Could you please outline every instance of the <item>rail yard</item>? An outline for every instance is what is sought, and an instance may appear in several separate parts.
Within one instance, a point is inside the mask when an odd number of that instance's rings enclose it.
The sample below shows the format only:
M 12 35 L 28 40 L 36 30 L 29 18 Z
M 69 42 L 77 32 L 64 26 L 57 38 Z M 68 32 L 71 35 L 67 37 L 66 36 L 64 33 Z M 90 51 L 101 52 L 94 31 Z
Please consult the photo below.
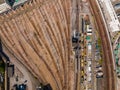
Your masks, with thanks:
M 9 0 L 9 3 L 7 0 L 1 1 L 0 4 L 0 59 L 4 61 L 5 65 L 3 74 L 0 69 L 0 85 L 1 90 L 119 90 L 119 86 L 118 83 L 120 83 L 119 76 L 119 55 L 114 53 L 115 50 L 118 51 L 116 47 L 116 42 L 119 49 L 119 41 L 118 37 L 119 33 L 119 19 L 118 10 L 119 6 L 115 3 L 120 3 L 110 0 L 57 0 Z M 113 10 L 106 13 L 107 10 Z M 117 56 L 117 61 L 115 60 Z M 5 78 L 3 83 L 3 78 Z M 109 4 L 106 2 L 110 2 Z

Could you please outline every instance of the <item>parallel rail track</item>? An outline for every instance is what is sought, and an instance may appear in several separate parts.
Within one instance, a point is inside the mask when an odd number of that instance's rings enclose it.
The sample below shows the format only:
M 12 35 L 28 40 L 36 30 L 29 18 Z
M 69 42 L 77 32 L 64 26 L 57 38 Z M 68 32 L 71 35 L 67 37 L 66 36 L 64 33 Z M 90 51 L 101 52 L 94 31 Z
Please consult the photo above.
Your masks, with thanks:
M 0 21 L 1 25 L 0 26 L 0 34 L 2 38 L 3 43 L 4 43 L 12 55 L 13 54 L 18 58 L 15 60 L 18 60 L 24 64 L 34 75 L 44 83 L 50 83 L 52 86 L 54 90 L 66 90 L 70 90 L 71 86 L 70 82 L 72 82 L 71 80 L 69 83 L 69 78 L 74 79 L 71 76 L 70 71 L 71 71 L 70 67 L 71 63 L 70 58 L 71 51 L 70 34 L 70 22 L 69 18 L 70 18 L 69 12 L 70 12 L 68 8 L 70 4 L 70 0 L 63 0 L 65 1 L 57 0 L 44 0 L 44 2 L 40 2 L 40 0 L 37 0 L 32 2 L 24 4 L 23 6 L 18 8 L 15 10 L 8 12 L 8 14 L 3 14 L 3 16 L 0 16 L 1 20 Z
M 100 13 L 99 9 L 95 0 L 88 0 L 92 9 L 93 14 L 95 18 L 96 22 L 98 28 L 102 43 L 103 52 L 103 56 L 105 64 L 105 69 L 106 73 L 105 71 L 106 76 L 105 74 L 106 81 L 105 84 L 106 84 L 105 87 L 106 89 L 104 90 L 115 90 L 115 83 L 114 70 L 112 58 L 112 53 L 110 47 L 110 42 L 109 42 L 105 26 L 101 16 Z

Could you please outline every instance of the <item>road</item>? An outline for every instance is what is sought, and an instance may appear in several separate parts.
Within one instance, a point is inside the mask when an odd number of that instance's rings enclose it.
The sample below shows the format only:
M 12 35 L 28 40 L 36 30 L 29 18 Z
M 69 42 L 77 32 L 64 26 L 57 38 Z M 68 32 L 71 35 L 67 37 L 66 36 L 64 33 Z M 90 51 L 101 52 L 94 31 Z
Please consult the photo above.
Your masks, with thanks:
M 100 35 L 102 42 L 103 53 L 104 57 L 105 67 L 105 73 L 106 71 L 105 75 L 106 77 L 105 76 L 106 80 L 106 84 L 105 82 L 106 89 L 104 90 L 115 90 L 115 80 L 114 73 L 113 60 L 111 56 L 112 56 L 112 54 L 110 46 L 110 42 L 109 42 L 105 26 L 102 18 L 100 14 L 100 12 L 98 8 L 97 4 L 95 0 L 89 0 L 89 4 L 90 3 L 93 14 L 93 15 L 95 18 L 97 25 L 97 26 L 99 30 Z

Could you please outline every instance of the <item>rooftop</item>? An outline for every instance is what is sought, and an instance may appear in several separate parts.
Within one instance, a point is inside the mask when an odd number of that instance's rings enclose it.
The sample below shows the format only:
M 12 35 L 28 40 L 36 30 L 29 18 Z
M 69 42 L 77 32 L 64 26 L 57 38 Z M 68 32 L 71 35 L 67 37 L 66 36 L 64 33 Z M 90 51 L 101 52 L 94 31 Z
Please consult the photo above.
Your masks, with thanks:
M 6 0 L 0 0 L 0 4 L 3 4 L 5 1 Z
M 15 0 L 14 5 L 13 3 L 13 7 L 24 3 L 29 0 Z

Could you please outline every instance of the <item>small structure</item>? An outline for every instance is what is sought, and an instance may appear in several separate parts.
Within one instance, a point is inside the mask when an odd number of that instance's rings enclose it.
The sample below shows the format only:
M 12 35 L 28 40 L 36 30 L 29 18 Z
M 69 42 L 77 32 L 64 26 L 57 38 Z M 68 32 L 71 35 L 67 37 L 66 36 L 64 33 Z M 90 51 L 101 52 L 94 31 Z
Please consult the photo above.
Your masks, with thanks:
M 20 5 L 22 5 L 29 0 L 0 0 L 0 13 L 2 13 L 9 10 L 14 7 L 16 7 Z
M 118 3 L 114 5 L 115 10 L 118 11 L 116 10 L 120 9 L 120 3 Z
M 91 25 L 87 25 L 86 27 L 87 31 L 87 35 L 91 36 L 92 34 L 92 30 Z
M 120 31 L 119 27 L 120 25 L 120 23 L 118 19 L 115 11 L 111 2 L 111 0 L 101 0 L 102 4 L 103 2 L 106 7 L 105 10 L 106 8 L 107 12 L 110 16 L 111 21 L 109 23 L 111 30 L 111 32 Z
M 8 3 L 7 4 L 6 0 L 0 0 L 0 13 L 2 13 L 10 9 L 10 7 Z
M 13 0 L 14 2 L 12 5 L 12 7 L 16 7 L 20 5 L 22 5 L 29 0 Z M 10 1 L 12 0 L 8 0 Z
M 90 36 L 86 36 L 86 40 L 90 40 L 92 38 Z
M 8 76 L 9 78 L 13 76 L 14 74 L 14 65 L 10 65 L 9 67 L 8 65 Z

